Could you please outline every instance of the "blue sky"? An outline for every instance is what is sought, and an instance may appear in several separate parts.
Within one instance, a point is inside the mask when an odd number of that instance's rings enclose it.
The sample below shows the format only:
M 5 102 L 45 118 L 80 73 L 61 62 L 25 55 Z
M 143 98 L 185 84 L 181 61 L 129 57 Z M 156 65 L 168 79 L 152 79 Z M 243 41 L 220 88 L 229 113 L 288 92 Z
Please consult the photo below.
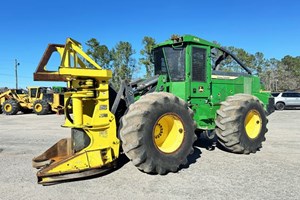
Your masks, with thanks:
M 158 43 L 167 39 L 173 34 L 191 34 L 211 41 L 215 40 L 226 46 L 233 46 L 243 48 L 250 53 L 263 52 L 266 58 L 275 58 L 280 59 L 286 55 L 300 56 L 300 2 L 296 0 L 275 1 L 267 0 L 237 1 L 239 0 L 223 1 L 219 0 L 207 1 L 196 0 L 176 1 L 153 0 L 149 1 L 120 1 L 106 0 L 64 1 L 53 0 L 49 1 L 33 0 L 11 0 L 0 2 L 0 87 L 15 87 L 14 68 L 15 58 L 21 63 L 18 68 L 19 78 L 19 87 L 25 87 L 31 85 L 41 85 L 49 86 L 62 84 L 45 82 L 34 82 L 32 76 L 48 43 L 59 43 L 64 44 L 67 37 L 72 37 L 83 44 L 88 40 L 93 37 L 110 48 L 120 41 L 127 41 L 131 43 L 136 51 L 135 57 L 139 58 L 139 52 L 142 47 L 141 41 L 144 36 L 150 36 L 155 38 Z

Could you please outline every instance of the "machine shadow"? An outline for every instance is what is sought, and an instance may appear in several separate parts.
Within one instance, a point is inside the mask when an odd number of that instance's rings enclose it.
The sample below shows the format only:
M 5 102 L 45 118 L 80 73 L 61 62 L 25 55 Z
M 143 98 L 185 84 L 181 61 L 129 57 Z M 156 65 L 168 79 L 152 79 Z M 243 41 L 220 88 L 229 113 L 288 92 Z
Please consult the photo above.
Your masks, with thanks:
M 126 153 L 121 152 L 123 153 L 120 153 L 117 163 L 117 166 L 115 170 L 119 170 L 120 169 L 126 164 L 130 161 L 129 158 L 124 154 Z
M 180 170 L 189 168 L 190 166 L 191 165 L 197 162 L 198 159 L 202 157 L 201 156 L 202 153 L 200 149 L 194 147 L 194 152 L 187 157 L 187 163 L 183 165 L 180 166 L 179 169 Z
M 194 146 L 201 148 L 203 148 L 209 151 L 214 151 L 216 148 L 222 151 L 227 152 L 231 152 L 225 148 L 221 145 L 219 144 L 218 139 L 216 135 L 212 138 L 210 139 L 205 136 L 206 135 L 201 132 L 197 132 L 196 130 L 196 134 L 198 137 L 197 141 L 194 144 Z
M 195 142 L 194 145 L 195 146 L 201 148 L 205 148 L 207 150 L 211 151 L 215 150 L 215 147 L 218 147 L 217 137 L 216 135 L 212 138 L 211 139 L 205 136 L 206 135 L 202 133 L 204 132 L 197 131 L 195 132 L 198 138 Z
M 87 176 L 85 177 L 75 178 L 73 179 L 60 181 L 49 183 L 44 184 L 43 186 L 48 186 L 60 184 L 72 182 L 82 181 L 94 179 L 102 177 L 114 172 L 115 171 L 119 170 L 121 168 L 126 164 L 130 161 L 129 160 L 124 153 L 120 153 L 120 155 L 116 163 L 115 167 L 113 167 L 107 171 L 103 172 L 99 174 Z
M 214 138 L 210 139 L 206 137 L 205 136 L 205 135 L 201 133 L 203 132 L 197 131 L 194 133 L 197 135 L 197 139 L 194 143 L 194 150 L 193 154 L 189 155 L 187 159 L 189 159 L 188 160 L 187 164 L 184 165 L 179 168 L 179 170 L 188 168 L 190 165 L 196 163 L 199 158 L 201 158 L 201 156 L 202 152 L 200 148 L 205 148 L 206 150 L 213 151 L 217 145 L 217 137 L 215 136 Z
M 220 150 L 228 153 L 232 153 L 231 151 L 227 149 L 218 142 L 218 138 L 217 135 L 214 135 L 214 137 L 210 139 L 205 136 L 205 134 L 200 133 L 202 132 L 197 132 L 196 130 L 196 135 L 198 136 L 198 140 L 194 143 L 194 146 L 201 148 L 204 148 L 209 151 L 214 151 L 216 148 Z
M 193 146 L 194 146 L 194 152 L 187 157 L 187 163 L 183 165 L 180 166 L 178 170 L 180 171 L 180 170 L 189 168 L 192 164 L 196 163 L 199 158 L 201 158 L 202 153 L 201 149 L 205 149 L 209 151 L 211 151 L 215 150 L 215 147 L 224 151 L 227 151 L 220 145 L 218 145 L 217 141 L 217 137 L 212 138 L 214 139 L 209 139 L 199 132 L 196 132 L 197 138 L 198 138 L 195 142 Z M 110 170 L 99 174 L 86 177 L 78 178 L 75 179 L 62 181 L 48 184 L 43 185 L 48 186 L 53 185 L 60 184 L 77 181 L 83 181 L 98 178 L 109 174 L 120 169 L 130 161 L 125 154 L 121 151 L 119 158 L 118 158 L 116 166 Z M 158 174 L 154 174 L 150 173 L 149 175 L 156 175 Z

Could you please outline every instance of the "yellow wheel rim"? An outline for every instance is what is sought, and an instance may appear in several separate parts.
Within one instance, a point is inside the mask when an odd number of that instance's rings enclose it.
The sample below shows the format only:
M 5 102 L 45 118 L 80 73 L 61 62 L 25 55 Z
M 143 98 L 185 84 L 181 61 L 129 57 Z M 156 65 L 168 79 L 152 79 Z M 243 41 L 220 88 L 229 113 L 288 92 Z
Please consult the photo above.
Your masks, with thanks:
M 260 113 L 256 110 L 250 110 L 247 114 L 245 120 L 244 127 L 245 125 L 246 134 L 247 134 L 249 138 L 253 139 L 257 137 L 260 134 L 262 126 L 262 121 Z
M 35 105 L 35 109 L 37 112 L 41 112 L 42 110 L 42 105 L 38 103 L 38 104 Z
M 154 136 L 154 143 L 157 148 L 161 151 L 165 153 L 171 153 L 176 151 L 181 145 L 183 141 L 185 132 L 183 124 L 181 120 L 178 116 L 174 114 L 168 113 L 159 118 L 156 123 L 154 127 L 153 138 Z
M 12 110 L 12 105 L 11 104 L 7 104 L 4 106 L 4 110 L 7 112 L 11 112 Z

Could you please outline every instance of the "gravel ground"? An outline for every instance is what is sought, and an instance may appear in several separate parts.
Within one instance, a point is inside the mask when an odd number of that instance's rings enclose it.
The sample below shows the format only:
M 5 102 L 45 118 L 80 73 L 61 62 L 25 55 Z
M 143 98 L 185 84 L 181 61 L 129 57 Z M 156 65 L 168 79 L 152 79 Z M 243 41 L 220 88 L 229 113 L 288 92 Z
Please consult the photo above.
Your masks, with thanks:
M 300 199 L 300 120 L 300 110 L 287 110 L 273 113 L 269 118 L 267 140 L 263 145 L 263 149 L 255 154 L 247 155 L 238 155 L 225 152 L 217 148 L 211 152 L 198 143 L 194 153 L 190 158 L 190 165 L 182 169 L 177 173 L 170 173 L 164 176 L 156 175 L 149 175 L 141 172 L 123 157 L 120 168 L 106 175 L 90 179 L 65 183 L 49 186 L 38 185 L 35 176 L 36 170 L 31 167 L 31 159 L 51 146 L 60 139 L 70 135 L 70 130 L 59 126 L 63 123 L 64 117 L 56 115 L 38 116 L 31 114 L 11 116 L 0 115 L 0 199 L 39 199 L 160 199 L 269 199 Z

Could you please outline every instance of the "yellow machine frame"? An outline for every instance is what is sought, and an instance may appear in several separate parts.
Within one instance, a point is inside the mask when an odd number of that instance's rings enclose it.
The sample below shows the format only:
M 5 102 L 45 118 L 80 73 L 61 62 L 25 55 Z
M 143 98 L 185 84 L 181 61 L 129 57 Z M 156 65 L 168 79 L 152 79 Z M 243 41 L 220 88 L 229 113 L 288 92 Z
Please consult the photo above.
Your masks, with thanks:
M 63 127 L 67 127 L 72 129 L 72 133 L 78 131 L 88 136 L 89 144 L 78 151 L 76 149 L 76 140 L 72 135 L 71 139 L 63 139 L 54 145 L 41 155 L 33 159 L 33 166 L 40 169 L 37 174 L 39 183 L 46 184 L 66 179 L 84 177 L 102 172 L 112 166 L 118 157 L 120 142 L 116 135 L 116 126 L 115 117 L 109 110 L 109 80 L 112 76 L 112 71 L 103 69 L 96 63 L 83 51 L 80 43 L 72 39 L 68 38 L 65 46 L 52 44 L 48 46 L 42 59 L 34 75 L 34 80 L 53 81 L 67 81 L 70 92 L 65 92 L 65 112 L 67 116 Z M 47 71 L 46 65 L 50 57 L 53 52 L 58 52 L 61 57 L 61 62 L 58 71 Z M 87 62 L 91 64 L 93 68 L 86 66 Z M 73 114 L 71 118 L 70 106 Z

